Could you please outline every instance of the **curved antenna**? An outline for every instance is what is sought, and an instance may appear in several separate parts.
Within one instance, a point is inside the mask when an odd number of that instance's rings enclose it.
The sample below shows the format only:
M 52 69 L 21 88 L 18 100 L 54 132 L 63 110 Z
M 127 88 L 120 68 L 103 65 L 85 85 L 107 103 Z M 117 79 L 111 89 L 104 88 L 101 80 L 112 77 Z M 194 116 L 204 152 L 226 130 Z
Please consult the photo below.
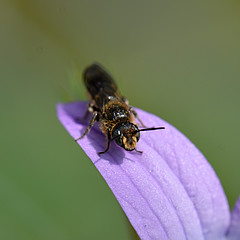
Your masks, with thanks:
M 154 127 L 152 128 L 146 128 L 137 130 L 134 132 L 146 131 L 157 130 L 161 129 L 165 129 L 165 127 L 155 127 L 157 128 Z

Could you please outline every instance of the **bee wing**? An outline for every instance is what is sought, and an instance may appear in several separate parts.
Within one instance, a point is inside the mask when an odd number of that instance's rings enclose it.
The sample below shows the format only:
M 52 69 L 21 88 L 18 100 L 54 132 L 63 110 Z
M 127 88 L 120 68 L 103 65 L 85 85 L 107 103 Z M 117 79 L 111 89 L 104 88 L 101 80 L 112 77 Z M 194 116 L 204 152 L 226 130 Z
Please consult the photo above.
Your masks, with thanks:
M 103 106 L 108 100 L 111 97 L 120 99 L 122 98 L 120 92 L 119 94 L 118 88 L 114 80 L 110 74 L 99 64 L 98 63 L 94 63 L 91 65 L 84 71 L 83 76 L 84 82 L 92 98 L 96 103 L 99 108 L 102 108 Z

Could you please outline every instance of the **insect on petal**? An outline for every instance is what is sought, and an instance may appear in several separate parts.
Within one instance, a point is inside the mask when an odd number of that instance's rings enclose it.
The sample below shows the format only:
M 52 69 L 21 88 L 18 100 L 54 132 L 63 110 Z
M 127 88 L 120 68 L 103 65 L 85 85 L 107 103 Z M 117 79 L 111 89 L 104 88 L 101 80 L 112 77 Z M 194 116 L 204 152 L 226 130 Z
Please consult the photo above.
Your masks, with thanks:
M 189 239 L 194 239 L 199 240 L 204 239 L 211 240 L 224 238 L 230 219 L 229 207 L 222 187 L 214 171 L 204 157 L 194 145 L 182 134 L 175 128 L 168 123 L 153 115 L 142 110 L 137 109 L 137 112 L 144 123 L 149 127 L 165 126 L 165 130 L 142 132 L 141 137 L 138 143 L 137 149 L 143 151 L 143 155 L 136 152 L 128 152 L 113 143 L 108 152 L 99 156 L 97 153 L 105 148 L 106 138 L 100 131 L 97 126 L 93 127 L 88 135 L 78 141 L 78 143 L 89 157 L 105 180 L 120 204 L 141 239 L 170 239 L 174 240 Z M 61 104 L 57 104 L 57 114 L 60 121 L 74 139 L 78 138 L 86 128 L 87 124 L 81 124 L 76 120 L 83 116 L 87 108 L 87 104 L 83 102 L 73 102 L 75 103 Z

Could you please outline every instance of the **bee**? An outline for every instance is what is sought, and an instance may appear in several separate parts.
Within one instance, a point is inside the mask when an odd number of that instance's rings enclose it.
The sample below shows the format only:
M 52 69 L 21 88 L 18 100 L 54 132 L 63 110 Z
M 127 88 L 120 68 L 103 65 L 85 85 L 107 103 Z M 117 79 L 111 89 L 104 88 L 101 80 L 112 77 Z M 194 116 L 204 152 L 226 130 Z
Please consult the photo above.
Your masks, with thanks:
M 94 124 L 98 121 L 100 130 L 106 135 L 107 139 L 107 145 L 104 151 L 97 153 L 100 154 L 106 153 L 109 150 L 111 141 L 114 140 L 117 144 L 129 152 L 134 150 L 140 153 L 143 152 L 136 150 L 136 145 L 140 138 L 140 132 L 145 131 L 163 129 L 165 127 L 147 128 L 145 126 L 132 106 L 130 106 L 126 98 L 121 95 L 115 82 L 111 75 L 98 64 L 94 63 L 85 69 L 83 73 L 83 77 L 84 83 L 87 89 L 91 99 L 86 113 L 84 119 L 88 116 L 89 113 L 93 113 L 88 125 L 88 126 L 83 134 L 78 138 L 74 141 L 77 141 L 87 135 Z M 138 125 L 135 121 L 135 117 L 141 125 L 146 128 L 139 129 Z

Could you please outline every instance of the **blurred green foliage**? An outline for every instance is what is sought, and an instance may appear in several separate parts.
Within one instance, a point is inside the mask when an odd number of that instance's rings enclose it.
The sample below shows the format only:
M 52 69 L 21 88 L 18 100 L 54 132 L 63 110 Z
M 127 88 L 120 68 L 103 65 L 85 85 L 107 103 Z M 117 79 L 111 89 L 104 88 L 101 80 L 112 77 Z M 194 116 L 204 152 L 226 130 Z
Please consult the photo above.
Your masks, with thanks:
M 85 90 L 80 79 L 82 70 L 89 64 L 95 61 L 102 63 L 114 76 L 123 94 L 129 98 L 131 104 L 156 114 L 174 125 L 191 139 L 205 155 L 219 176 L 232 208 L 240 192 L 239 155 L 240 132 L 239 128 L 240 116 L 239 106 L 240 100 L 240 30 L 240 6 L 238 1 L 209 0 L 195 1 L 186 0 L 180 1 L 82 1 L 10 0 L 1 2 L 0 15 L 0 73 L 1 123 L 0 212 L 0 239 L 8 240 L 99 239 L 130 239 L 129 231 L 124 214 L 102 178 L 83 152 L 74 142 L 57 120 L 55 110 L 55 104 L 60 101 L 70 101 L 85 98 Z

